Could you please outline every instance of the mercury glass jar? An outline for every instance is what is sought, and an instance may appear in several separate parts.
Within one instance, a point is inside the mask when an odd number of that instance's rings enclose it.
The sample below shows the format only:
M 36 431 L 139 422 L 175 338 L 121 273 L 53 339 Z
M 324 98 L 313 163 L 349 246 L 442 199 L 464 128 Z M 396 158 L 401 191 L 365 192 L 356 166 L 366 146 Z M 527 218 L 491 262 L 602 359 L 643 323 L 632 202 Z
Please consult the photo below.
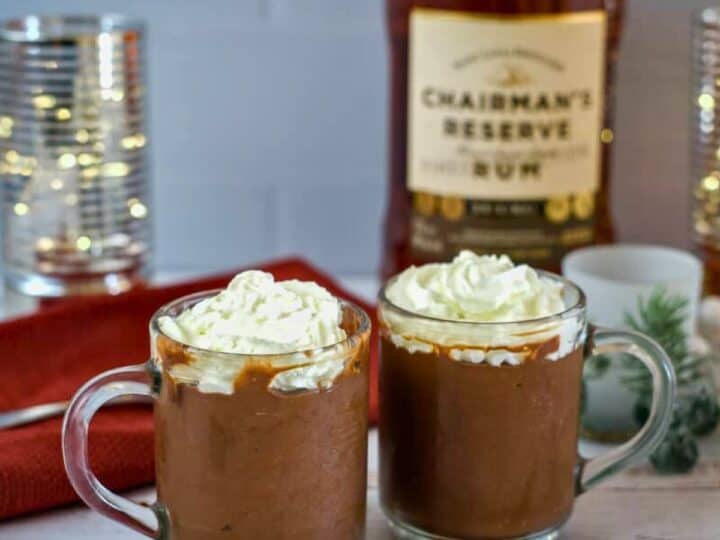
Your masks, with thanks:
M 146 120 L 145 30 L 142 23 L 117 15 L 89 15 L 85 16 L 32 16 L 0 22 L 0 176 L 3 185 L 4 277 L 10 289 L 34 297 L 60 297 L 84 294 L 124 292 L 147 279 L 151 262 L 150 177 Z
M 720 119 L 718 115 L 720 104 L 720 8 L 709 7 L 696 13 L 692 23 L 691 94 L 690 98 L 691 116 L 690 135 L 691 139 L 690 156 L 690 185 L 692 205 L 692 223 L 693 239 L 705 266 L 705 288 L 709 293 L 720 294 Z

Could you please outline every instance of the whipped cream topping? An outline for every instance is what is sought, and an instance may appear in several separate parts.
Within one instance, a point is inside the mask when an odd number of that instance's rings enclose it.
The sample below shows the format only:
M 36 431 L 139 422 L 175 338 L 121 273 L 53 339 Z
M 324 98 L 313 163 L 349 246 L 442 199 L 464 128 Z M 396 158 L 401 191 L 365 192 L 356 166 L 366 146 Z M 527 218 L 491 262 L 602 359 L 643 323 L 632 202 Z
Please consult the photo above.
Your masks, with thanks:
M 433 263 L 407 269 L 396 277 L 387 287 L 385 294 L 390 303 L 411 313 L 427 317 L 413 317 L 390 308 L 381 310 L 381 318 L 392 343 L 411 352 L 430 352 L 439 346 L 450 349 L 449 356 L 454 360 L 475 363 L 485 362 L 494 365 L 518 365 L 532 353 L 530 348 L 523 350 L 523 346 L 542 343 L 559 336 L 559 348 L 547 357 L 554 361 L 573 351 L 585 326 L 572 318 L 559 321 L 538 321 L 536 326 L 527 322 L 564 312 L 566 308 L 562 283 L 543 276 L 527 265 L 515 265 L 508 256 L 478 255 L 466 249 L 450 263 Z M 504 324 L 465 324 L 461 323 L 508 323 Z
M 268 365 L 274 368 L 294 368 L 279 372 L 273 379 L 269 387 L 282 391 L 308 390 L 328 387 L 343 370 L 345 357 L 336 351 L 308 352 L 344 341 L 348 337 L 342 326 L 342 308 L 337 298 L 324 288 L 314 283 L 295 280 L 275 281 L 271 274 L 259 271 L 246 271 L 235 276 L 226 289 L 214 296 L 201 301 L 174 317 L 166 316 L 160 318 L 158 324 L 163 333 L 176 341 L 205 351 L 193 352 L 192 363 L 174 365 L 170 374 L 182 382 L 195 383 L 200 391 L 232 394 L 235 380 L 249 365 Z M 224 353 L 243 355 L 234 357 Z
M 410 267 L 400 274 L 387 290 L 387 297 L 394 304 L 413 313 L 449 320 L 481 322 L 514 322 L 539 318 L 562 312 L 565 308 L 561 284 L 540 276 L 534 269 L 526 265 L 515 266 L 507 255 L 478 255 L 465 249 L 458 254 L 452 262 L 427 264 L 419 267 Z

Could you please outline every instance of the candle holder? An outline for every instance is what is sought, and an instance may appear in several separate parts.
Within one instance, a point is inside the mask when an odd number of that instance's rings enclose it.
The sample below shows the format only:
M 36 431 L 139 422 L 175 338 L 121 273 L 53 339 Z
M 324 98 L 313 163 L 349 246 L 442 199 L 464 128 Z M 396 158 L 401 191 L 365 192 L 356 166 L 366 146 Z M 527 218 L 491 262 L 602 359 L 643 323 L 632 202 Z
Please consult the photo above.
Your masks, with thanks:
M 693 240 L 705 267 L 705 291 L 714 294 L 720 294 L 720 105 L 720 9 L 709 7 L 697 12 L 693 19 L 692 29 L 691 94 L 690 98 L 691 108 L 691 145 L 690 152 L 691 174 L 692 226 Z
M 146 123 L 145 32 L 143 24 L 119 15 L 92 15 L 84 16 L 29 16 L 0 23 L 0 177 L 3 181 L 4 269 L 5 282 L 12 290 L 35 297 L 57 297 L 125 291 L 147 279 L 151 263 L 152 229 L 150 219 L 149 159 Z

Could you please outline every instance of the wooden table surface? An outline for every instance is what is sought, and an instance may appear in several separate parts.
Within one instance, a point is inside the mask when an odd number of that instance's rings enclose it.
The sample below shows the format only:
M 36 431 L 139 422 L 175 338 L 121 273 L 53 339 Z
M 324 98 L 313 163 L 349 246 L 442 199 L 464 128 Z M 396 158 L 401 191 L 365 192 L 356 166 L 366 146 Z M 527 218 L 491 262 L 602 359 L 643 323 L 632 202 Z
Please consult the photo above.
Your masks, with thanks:
M 720 430 L 700 444 L 702 461 L 690 475 L 657 476 L 648 466 L 639 466 L 618 475 L 579 498 L 572 517 L 563 531 L 563 538 L 577 540 L 720 540 Z M 130 540 L 144 538 L 80 506 L 60 510 L 0 523 L 0 540 Z M 377 451 L 377 433 L 373 428 L 369 435 L 367 540 L 391 540 L 390 535 L 378 504 Z M 344 284 L 358 294 L 372 298 L 376 289 L 374 280 L 344 280 Z M 154 491 L 147 489 L 130 494 L 135 500 L 154 501 Z M 581 451 L 595 453 L 601 450 L 598 446 L 582 444 Z

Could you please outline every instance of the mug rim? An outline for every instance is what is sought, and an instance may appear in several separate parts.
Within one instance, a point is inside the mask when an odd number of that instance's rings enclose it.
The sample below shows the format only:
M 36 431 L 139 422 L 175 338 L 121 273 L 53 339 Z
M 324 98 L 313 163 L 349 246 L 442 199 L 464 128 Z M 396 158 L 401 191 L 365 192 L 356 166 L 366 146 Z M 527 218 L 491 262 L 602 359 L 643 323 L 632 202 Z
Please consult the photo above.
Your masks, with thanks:
M 583 312 L 586 307 L 586 296 L 583 290 L 571 280 L 561 275 L 547 271 L 534 269 L 540 276 L 562 284 L 564 290 L 574 291 L 576 300 L 560 312 L 540 317 L 507 321 L 479 321 L 452 319 L 428 315 L 413 311 L 398 305 L 390 300 L 387 295 L 387 291 L 398 278 L 400 274 L 391 277 L 382 287 L 378 294 L 379 303 L 378 308 L 388 306 L 403 316 L 417 320 L 422 320 L 434 323 L 452 324 L 469 328 L 497 328 L 503 326 L 536 326 L 572 318 Z
M 562 261 L 562 271 L 564 275 L 570 273 L 607 284 L 640 286 L 684 280 L 688 278 L 688 272 L 693 272 L 702 277 L 702 261 L 691 252 L 674 247 L 656 244 L 626 243 L 614 244 L 589 246 L 575 250 L 565 256 Z M 590 262 L 595 258 L 610 254 L 625 254 L 630 264 L 650 256 L 661 256 L 675 259 L 676 263 L 684 265 L 681 272 L 677 272 L 674 276 L 661 279 L 642 280 L 627 278 L 617 278 L 609 276 L 607 272 L 597 270 Z
M 365 336 L 371 332 L 372 326 L 369 315 L 355 303 L 333 295 L 338 300 L 342 310 L 350 309 L 359 319 L 358 327 L 341 341 L 320 347 L 295 350 L 277 353 L 240 353 L 224 351 L 217 351 L 196 346 L 180 341 L 164 332 L 159 325 L 159 320 L 164 316 L 171 316 L 172 310 L 182 304 L 186 304 L 190 302 L 194 305 L 203 300 L 216 295 L 225 289 L 217 288 L 184 295 L 164 304 L 156 310 L 150 319 L 149 326 L 151 336 L 159 335 L 181 346 L 188 352 L 237 359 L 259 359 L 268 360 L 285 358 L 299 354 L 306 355 L 310 357 L 332 351 L 336 349 L 344 349 L 349 350 L 355 348 Z
M 86 13 L 32 13 L 0 20 L 0 40 L 18 44 L 25 43 L 42 43 L 55 40 L 65 40 L 72 41 L 104 34 L 145 33 L 146 25 L 142 19 L 115 12 L 103 12 L 98 14 Z M 91 24 L 95 27 L 73 32 L 58 32 L 57 28 L 53 29 L 52 25 L 60 26 L 72 24 Z

